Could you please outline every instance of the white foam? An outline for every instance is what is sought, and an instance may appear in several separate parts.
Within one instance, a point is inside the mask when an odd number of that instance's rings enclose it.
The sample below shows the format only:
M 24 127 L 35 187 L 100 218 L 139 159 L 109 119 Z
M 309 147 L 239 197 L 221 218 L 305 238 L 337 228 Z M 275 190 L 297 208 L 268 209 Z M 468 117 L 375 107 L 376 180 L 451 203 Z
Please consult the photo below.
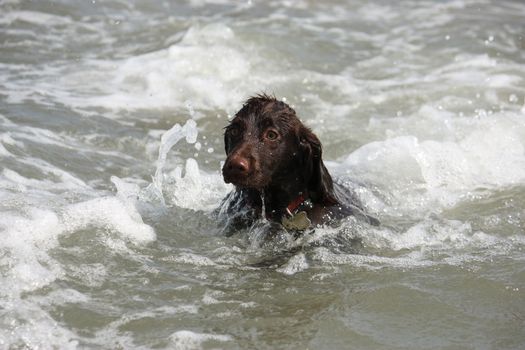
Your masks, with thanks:
M 7 150 L 1 142 L 0 145 L 0 156 L 6 157 L 11 156 L 13 155 L 8 151 Z
M 66 92 L 60 93 L 60 99 L 75 107 L 86 107 L 95 106 L 113 109 L 148 109 L 171 108 L 185 105 L 189 100 L 195 108 L 202 109 L 219 108 L 228 109 L 233 105 L 237 105 L 245 96 L 247 91 L 259 91 L 264 80 L 262 75 L 253 73 L 255 68 L 252 47 L 243 46 L 231 28 L 224 24 L 216 23 L 203 26 L 196 25 L 188 30 L 181 41 L 166 49 L 118 61 L 90 61 L 62 78 L 60 86 L 79 91 L 97 91 L 96 96 L 87 96 L 82 99 L 75 98 Z M 105 83 L 102 87 L 99 82 L 103 76 Z
M 126 349 L 137 348 L 136 340 L 132 334 L 134 333 L 122 332 L 122 328 L 130 323 L 144 319 L 160 319 L 167 316 L 172 316 L 176 314 L 195 314 L 199 311 L 197 305 L 185 304 L 184 305 L 170 306 L 160 306 L 155 308 L 151 308 L 145 311 L 129 312 L 122 314 L 121 317 L 106 325 L 96 332 L 96 336 L 92 341 L 100 347 L 102 348 L 107 347 L 107 344 L 118 344 L 118 346 Z
M 222 177 L 218 172 L 210 174 L 199 170 L 197 161 L 190 157 L 186 162 L 184 169 L 179 166 L 168 174 L 168 182 L 165 187 L 166 189 L 166 196 L 169 202 L 179 207 L 197 210 L 212 210 L 216 208 L 220 202 L 232 188 L 232 186 L 224 183 Z
M 403 232 L 394 232 L 387 228 L 383 228 L 371 230 L 362 238 L 365 245 L 371 247 L 384 249 L 385 248 L 396 250 L 426 248 L 437 248 L 441 249 L 447 247 L 461 249 L 473 242 L 473 233 L 470 225 L 459 221 L 449 220 L 436 221 L 431 219 L 427 219 L 413 225 Z
M 203 304 L 208 305 L 218 304 L 222 302 L 216 298 L 216 296 L 220 296 L 224 295 L 216 291 L 210 292 L 208 290 L 202 298 L 202 300 Z
M 142 222 L 140 215 L 132 204 L 124 202 L 115 196 L 95 199 L 66 206 L 63 211 L 61 216 L 52 211 L 29 207 L 24 209 L 25 216 L 3 213 L 0 225 L 3 239 L 0 247 L 8 254 L 1 258 L 2 266 L 10 266 L 5 272 L 6 277 L 0 287 L 0 294 L 9 295 L 14 298 L 22 292 L 35 290 L 44 287 L 63 275 L 61 267 L 48 255 L 48 251 L 58 244 L 58 239 L 60 235 L 88 227 L 98 227 L 116 232 L 132 242 L 139 244 L 150 242 L 155 239 L 155 234 L 152 228 Z
M 194 349 L 199 349 L 203 348 L 203 343 L 211 341 L 220 342 L 227 342 L 233 340 L 232 336 L 220 334 L 215 334 L 199 333 L 191 331 L 185 330 L 181 330 L 171 334 L 169 338 L 173 346 L 177 349 L 185 350 Z
M 35 297 L 34 299 L 38 301 L 42 304 L 46 304 L 50 303 L 53 304 L 62 305 L 65 303 L 86 303 L 90 301 L 90 297 L 74 289 L 67 288 L 56 290 L 51 292 L 44 297 Z
M 23 291 L 32 291 L 50 283 L 63 274 L 62 269 L 47 253 L 49 249 L 56 246 L 58 236 L 62 231 L 62 227 L 56 214 L 51 211 L 34 208 L 30 208 L 27 213 L 27 217 L 3 213 L 0 225 L 2 232 L 1 248 L 9 253 L 1 258 L 2 265 L 9 266 L 7 277 L 0 287 L 0 295 L 16 295 Z
M 283 266 L 279 267 L 276 271 L 280 272 L 286 275 L 293 275 L 299 272 L 306 270 L 309 266 L 305 256 L 304 253 L 300 253 L 296 255 L 295 255 L 286 262 Z
M 449 123 L 448 140 L 421 140 L 415 136 L 399 136 L 384 140 L 366 144 L 351 154 L 338 166 L 334 166 L 334 171 L 340 175 L 351 174 L 353 178 L 359 179 L 390 193 L 387 199 L 392 205 L 389 210 L 406 212 L 425 212 L 450 207 L 454 205 L 470 192 L 482 188 L 493 188 L 525 183 L 525 122 L 522 117 L 510 112 L 504 112 L 482 120 L 461 119 Z
M 346 254 L 342 252 L 335 252 L 323 247 L 315 249 L 312 258 L 329 264 L 348 265 L 374 270 L 384 268 L 398 268 L 405 269 L 441 265 L 447 265 L 460 266 L 470 262 L 484 261 L 489 257 L 496 257 L 507 256 L 525 242 L 525 238 L 519 233 L 506 237 L 474 230 L 470 223 L 457 220 L 448 220 L 436 217 L 427 217 L 402 230 L 385 227 L 368 227 L 364 225 L 358 225 L 357 221 L 350 218 L 343 223 L 342 227 L 336 228 L 318 228 L 312 237 L 306 237 L 306 241 L 314 244 L 328 240 L 346 233 L 348 239 L 359 239 L 365 250 L 381 252 L 374 254 Z M 297 261 L 293 258 L 283 266 L 284 272 L 291 266 L 295 266 Z
M 7 150 L 4 145 L 7 145 L 15 147 L 20 148 L 20 149 L 24 147 L 22 143 L 13 139 L 11 134 L 10 132 L 6 132 L 4 133 L 0 133 L 0 156 L 3 156 L 8 157 L 13 156 L 11 152 L 7 151 Z
M 22 341 L 29 348 L 44 348 L 52 344 L 60 344 L 65 349 L 74 349 L 78 344 L 72 332 L 58 325 L 47 312 L 42 310 L 33 298 L 24 297 L 24 293 L 34 291 L 42 288 L 65 275 L 61 265 L 50 256 L 48 251 L 58 245 L 58 236 L 63 232 L 63 228 L 57 215 L 53 211 L 34 208 L 24 208 L 24 214 L 10 214 L 3 211 L 0 226 L 0 233 L 2 237 L 0 244 L 1 255 L 0 260 L 1 280 L 0 287 L 0 307 L 3 311 L 3 317 L 0 321 L 0 346 L 18 344 Z M 81 294 L 63 292 L 65 297 L 67 293 L 69 299 L 81 300 Z
M 9 25 L 16 21 L 20 21 L 42 26 L 48 27 L 50 24 L 55 25 L 68 25 L 72 24 L 72 20 L 67 17 L 55 15 L 48 13 L 43 12 L 27 11 L 7 11 L 0 19 L 0 23 L 3 24 Z
M 87 189 L 88 186 L 81 180 L 69 173 L 42 160 L 33 158 L 27 159 L 18 158 L 18 161 L 25 164 L 36 167 L 46 175 L 42 180 L 25 177 L 14 171 L 8 168 L 4 168 L 1 175 L 4 179 L 25 189 L 29 188 L 37 190 L 78 189 Z
M 155 240 L 156 236 L 152 227 L 143 223 L 140 214 L 135 207 L 115 197 L 102 197 L 70 205 L 64 209 L 63 216 L 65 227 L 70 233 L 84 228 L 93 227 L 97 227 L 113 231 L 121 235 L 132 242 L 138 244 L 144 244 Z
M 370 270 L 376 270 L 384 268 L 394 268 L 405 269 L 421 267 L 426 267 L 436 265 L 418 252 L 399 257 L 389 257 L 374 255 L 349 254 L 335 253 L 325 248 L 317 248 L 312 257 L 313 259 L 321 261 L 325 264 L 345 265 L 349 265 Z
M 0 327 L 0 346 L 7 345 L 6 348 L 12 348 L 14 344 L 17 346 L 21 344 L 26 348 L 37 349 L 44 349 L 56 347 L 63 349 L 77 349 L 79 345 L 78 336 L 52 319 L 47 312 L 43 311 L 37 306 L 28 302 L 20 301 L 16 306 L 11 312 L 6 312 L 3 321 L 9 324 L 5 327 Z M 12 317 L 13 312 L 18 317 Z
M 214 261 L 207 257 L 196 254 L 188 253 L 183 253 L 176 256 L 171 259 L 172 260 L 179 263 L 188 264 L 198 266 L 217 266 L 217 265 Z

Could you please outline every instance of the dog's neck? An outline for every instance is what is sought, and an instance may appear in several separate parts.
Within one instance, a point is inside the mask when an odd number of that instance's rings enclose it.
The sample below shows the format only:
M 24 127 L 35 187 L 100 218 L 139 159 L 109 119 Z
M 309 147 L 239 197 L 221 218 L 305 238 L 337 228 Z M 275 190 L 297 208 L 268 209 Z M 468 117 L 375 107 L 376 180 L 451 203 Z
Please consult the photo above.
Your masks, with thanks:
M 310 194 L 307 188 L 299 182 L 284 187 L 280 184 L 272 186 L 272 183 L 262 191 L 262 195 L 267 216 L 272 218 L 279 219 L 284 215 L 287 214 L 287 210 L 294 211 L 305 201 L 309 198 Z
M 237 189 L 244 194 L 248 200 L 247 204 L 268 218 L 274 219 L 279 221 L 281 217 L 287 214 L 287 210 L 293 213 L 304 204 L 303 203 L 309 200 L 309 192 L 306 190 L 278 189 L 267 187 L 261 190 L 251 189 Z

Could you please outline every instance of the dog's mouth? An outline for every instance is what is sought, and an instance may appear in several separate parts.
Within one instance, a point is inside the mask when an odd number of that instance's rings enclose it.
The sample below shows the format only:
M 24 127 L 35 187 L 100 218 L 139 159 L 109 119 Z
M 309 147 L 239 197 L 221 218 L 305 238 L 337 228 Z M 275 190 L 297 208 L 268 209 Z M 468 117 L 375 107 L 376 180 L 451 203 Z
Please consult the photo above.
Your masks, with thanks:
M 247 156 L 234 153 L 228 156 L 222 168 L 222 173 L 225 183 L 230 183 L 239 188 L 254 189 L 260 190 L 266 186 L 271 178 L 269 173 L 256 157 L 249 155 Z
M 242 176 L 232 176 L 224 175 L 223 173 L 223 178 L 225 183 L 230 183 L 237 187 L 244 188 L 258 188 L 257 183 L 252 181 L 250 176 L 246 177 Z
M 222 172 L 223 176 L 224 183 L 230 183 L 237 187 L 241 188 L 262 189 L 267 184 L 263 180 L 261 174 L 255 171 L 247 174 L 238 174 L 229 172 L 228 170 L 223 168 Z
M 224 169 L 223 172 L 223 178 L 225 183 L 230 183 L 236 186 L 241 186 L 247 183 L 247 179 L 245 177 L 237 176 L 230 174 L 225 173 Z

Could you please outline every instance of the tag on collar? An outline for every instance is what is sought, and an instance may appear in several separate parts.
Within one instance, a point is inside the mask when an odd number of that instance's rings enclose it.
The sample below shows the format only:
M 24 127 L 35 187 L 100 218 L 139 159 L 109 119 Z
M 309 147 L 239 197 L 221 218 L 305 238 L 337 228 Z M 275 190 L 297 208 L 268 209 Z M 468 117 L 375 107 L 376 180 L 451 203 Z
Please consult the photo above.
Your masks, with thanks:
M 288 218 L 288 217 L 284 216 L 282 219 L 282 225 L 288 230 L 304 230 L 310 227 L 311 225 L 311 221 L 308 217 L 305 211 L 301 211 L 297 213 Z

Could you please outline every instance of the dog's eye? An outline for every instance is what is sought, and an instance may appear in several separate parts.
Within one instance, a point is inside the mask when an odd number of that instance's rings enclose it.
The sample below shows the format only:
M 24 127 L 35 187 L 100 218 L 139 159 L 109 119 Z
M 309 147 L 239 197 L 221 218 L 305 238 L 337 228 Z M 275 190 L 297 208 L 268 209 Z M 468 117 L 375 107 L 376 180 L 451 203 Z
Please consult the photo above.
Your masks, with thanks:
M 266 138 L 270 140 L 275 140 L 279 137 L 278 133 L 272 130 L 268 130 L 266 134 Z
M 229 134 L 233 137 L 237 137 L 239 134 L 240 133 L 238 128 L 232 128 L 228 130 Z

